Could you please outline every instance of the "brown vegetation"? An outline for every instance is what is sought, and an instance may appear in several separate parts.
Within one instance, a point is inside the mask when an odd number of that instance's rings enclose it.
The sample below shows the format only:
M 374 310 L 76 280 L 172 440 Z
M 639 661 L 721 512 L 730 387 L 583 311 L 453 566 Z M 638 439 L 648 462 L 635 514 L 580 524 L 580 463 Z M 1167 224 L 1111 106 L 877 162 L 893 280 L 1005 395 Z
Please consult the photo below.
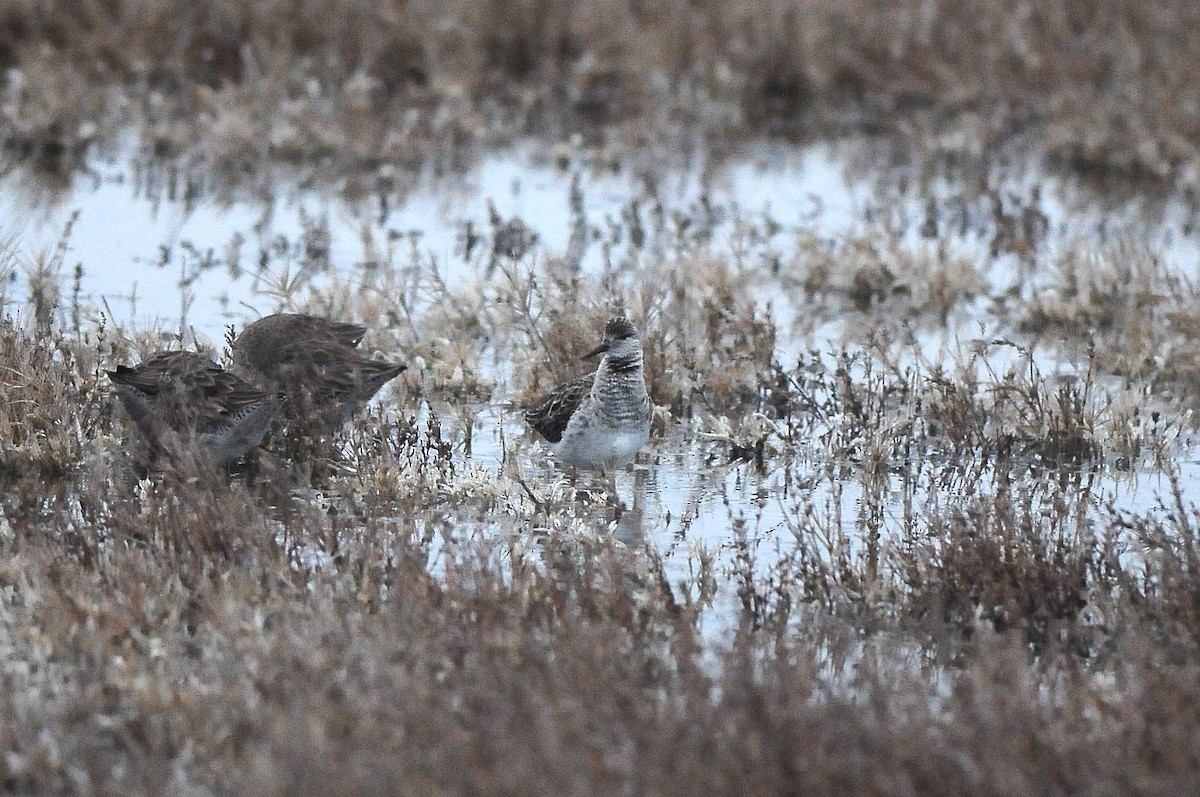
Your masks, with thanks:
M 442 3 L 359 0 L 223 0 L 198 5 L 182 0 L 61 3 L 50 0 L 13 0 L 0 13 L 0 68 L 10 70 L 3 86 L 4 144 L 9 155 L 72 168 L 93 146 L 109 146 L 132 121 L 144 152 L 205 165 L 205 178 L 263 167 L 268 161 L 326 161 L 356 167 L 454 162 L 471 142 L 486 144 L 534 133 L 562 141 L 574 133 L 616 144 L 678 146 L 680 125 L 719 148 L 747 134 L 778 133 L 798 137 L 883 133 L 904 146 L 970 160 L 1005 152 L 1012 143 L 1077 173 L 1195 183 L 1197 166 L 1200 12 L 1188 3 L 1144 4 L 1122 0 L 1017 5 L 989 0 L 891 3 L 767 0 L 737 3 L 511 0 Z
M 779 468 L 787 529 L 771 531 L 730 513 L 734 558 L 720 568 L 701 555 L 691 575 L 668 574 L 648 528 L 621 544 L 591 518 L 607 501 L 463 460 L 464 426 L 429 415 L 360 418 L 348 437 L 342 469 L 320 476 L 317 491 L 281 465 L 230 478 L 131 477 L 98 369 L 122 344 L 105 330 L 64 331 L 31 319 L 3 322 L 4 497 L 0 504 L 0 573 L 8 653 L 0 775 L 14 792 L 492 793 L 561 794 L 832 791 L 861 794 L 1177 793 L 1194 782 L 1200 699 L 1200 609 L 1194 587 L 1200 513 L 1176 487 L 1169 512 L 1130 514 L 1090 497 L 1092 475 L 1118 452 L 1145 460 L 1171 443 L 1101 398 L 1094 372 L 1057 388 L 1024 349 L 1008 370 L 995 372 L 983 349 L 951 369 L 901 364 L 886 346 L 753 369 L 733 382 L 759 390 L 712 390 L 743 433 L 759 423 L 758 467 Z M 678 396 L 682 374 L 749 347 L 729 335 L 759 312 L 749 303 L 676 302 L 668 268 L 647 327 L 659 347 L 659 396 Z M 525 345 L 542 335 L 552 362 L 570 363 L 576 344 L 591 345 L 587 324 L 555 327 L 568 305 L 609 312 L 586 277 L 569 284 L 515 271 L 495 279 L 529 293 L 477 318 L 499 347 L 505 327 Z M 730 273 L 713 264 L 695 273 L 697 295 L 722 296 Z M 819 497 L 861 489 L 860 512 L 852 520 Z M 442 329 L 444 303 L 433 303 L 412 320 L 423 333 Z M 701 630 L 726 611 L 730 637 L 707 637 Z M 716 435 L 706 445 L 736 449 L 737 440 Z M 379 312 L 378 297 L 366 296 L 358 310 Z M 821 464 L 794 471 L 799 452 Z M 766 559 L 760 545 L 774 536 L 778 551 Z M 536 381 L 537 367 L 524 361 L 517 372 Z
M 781 251 L 774 221 L 741 217 L 707 197 L 669 217 L 650 189 L 610 221 L 599 268 L 579 268 L 590 235 L 577 184 L 568 252 L 537 250 L 530 222 L 492 212 L 488 229 L 466 228 L 461 273 L 364 225 L 362 271 L 333 261 L 329 223 L 304 217 L 302 237 L 258 258 L 259 310 L 304 310 L 368 325 L 363 352 L 397 353 L 410 367 L 339 439 L 330 464 L 296 451 L 266 453 L 234 472 L 173 470 L 140 477 L 102 370 L 163 346 L 162 336 L 114 327 L 80 292 L 86 252 L 66 285 L 69 226 L 54 251 L 27 259 L 14 239 L 0 239 L 0 787 L 11 793 L 206 794 L 1185 794 L 1200 778 L 1200 521 L 1183 456 L 1200 361 L 1196 291 L 1147 244 L 1070 242 L 1051 253 L 1040 189 L 1002 197 L 989 175 L 940 208 L 933 192 L 918 234 L 884 215 L 833 239 L 801 227 Z M 452 168 L 474 145 L 577 134 L 614 152 L 679 147 L 681 129 L 717 150 L 753 135 L 883 134 L 897 155 L 946 155 L 978 176 L 989 158 L 1038 153 L 1077 174 L 1194 184 L 1197 168 L 1200 13 L 1187 4 L 935 2 L 638 2 L 279 0 L 10 0 L 0 11 L 0 134 L 7 158 L 69 172 L 134 128 L 143 155 L 189 198 L 217 183 L 273 189 L 271 165 L 325 163 L 348 190 L 365 175 L 381 199 L 401 189 L 398 168 Z M 683 519 L 617 503 L 604 482 L 543 469 L 511 406 L 588 367 L 578 362 L 615 311 L 635 318 L 646 345 L 648 387 L 657 407 L 650 472 L 703 462 L 690 487 L 728 517 L 716 540 Z M 188 251 L 179 284 L 220 263 L 241 274 L 239 239 L 223 258 Z M 815 326 L 840 321 L 843 341 L 809 350 Z M 956 224 L 984 243 L 988 256 L 955 253 Z M 1157 498 L 1117 503 L 1140 479 L 1158 479 Z M 495 463 L 470 456 L 479 433 L 500 448 Z M 917 337 L 975 326 L 935 351 Z M 728 219 L 751 251 L 715 242 Z M 990 284 L 1002 260 L 1013 285 Z

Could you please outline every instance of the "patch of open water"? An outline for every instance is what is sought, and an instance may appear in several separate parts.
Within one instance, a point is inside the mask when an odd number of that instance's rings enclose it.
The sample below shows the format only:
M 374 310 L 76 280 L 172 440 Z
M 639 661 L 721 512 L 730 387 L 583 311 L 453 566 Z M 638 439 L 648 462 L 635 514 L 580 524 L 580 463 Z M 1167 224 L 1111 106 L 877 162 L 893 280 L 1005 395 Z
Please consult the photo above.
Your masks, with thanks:
M 64 267 L 80 266 L 79 300 L 118 322 L 220 341 L 226 327 L 277 309 L 270 285 L 296 270 L 313 269 L 317 285 L 367 271 L 377 246 L 406 246 L 443 265 L 449 278 L 475 279 L 495 250 L 498 227 L 516 218 L 517 245 L 536 234 L 529 258 L 547 252 L 573 259 L 587 272 L 669 255 L 667 249 L 686 241 L 744 259 L 751 268 L 785 262 L 800 230 L 833 240 L 883 219 L 906 246 L 947 246 L 984 266 L 993 294 L 1024 278 L 1019 255 L 995 251 L 998 235 L 1023 221 L 1045 229 L 1040 244 L 1050 250 L 1081 240 L 1102 241 L 1135 231 L 1140 240 L 1160 253 L 1168 267 L 1190 278 L 1200 277 L 1200 244 L 1191 210 L 1165 205 L 1148 227 L 1138 206 L 1099 206 L 1068 184 L 1035 174 L 1027 184 L 1006 178 L 974 199 L 953 181 L 933 181 L 920 192 L 885 187 L 877 175 L 855 177 L 838 146 L 824 145 L 797 150 L 769 146 L 732 163 L 654 176 L 644 172 L 563 168 L 526 149 L 495 153 L 464 174 L 419 180 L 402 199 L 347 197 L 288 186 L 270 200 L 207 201 L 120 162 L 96 162 L 91 175 L 51 202 L 23 189 L 13 174 L 0 180 L 0 228 L 28 258 L 51 249 L 70 223 Z M 619 518 L 600 512 L 596 518 L 630 545 L 646 539 L 660 551 L 671 581 L 686 581 L 703 552 L 728 574 L 747 549 L 734 532 L 744 528 L 756 572 L 763 577 L 785 556 L 806 507 L 839 526 L 854 556 L 861 554 L 865 486 L 853 477 L 838 478 L 826 462 L 797 460 L 758 470 L 750 463 L 723 463 L 696 435 L 669 434 L 635 469 L 618 474 Z M 1082 500 L 1143 513 L 1156 513 L 1171 489 L 1161 473 L 1098 473 Z M 472 460 L 488 468 L 502 468 L 504 440 L 528 440 L 518 414 L 487 406 L 477 414 Z M 903 480 L 893 475 L 885 488 L 883 530 L 902 535 L 906 522 Z M 842 330 L 836 321 L 819 326 L 809 338 L 783 340 L 784 350 L 833 348 Z M 1200 468 L 1189 444 L 1175 463 L 1185 496 L 1200 496 Z M 733 589 L 723 589 L 719 599 L 726 608 L 709 616 L 710 632 L 729 621 L 737 601 Z M 519 454 L 526 469 L 551 478 L 540 447 L 524 446 Z M 955 347 L 954 332 L 926 332 L 921 348 L 946 350 Z M 17 272 L 0 294 L 12 304 L 23 294 L 25 274 Z M 790 329 L 791 306 L 775 302 L 781 329 Z
M 72 219 L 64 266 L 81 265 L 80 298 L 122 323 L 195 333 L 219 342 L 226 324 L 253 320 L 272 300 L 262 293 L 287 270 L 318 269 L 331 282 L 371 263 L 373 243 L 404 241 L 445 268 L 448 279 L 475 279 L 488 245 L 469 246 L 469 239 L 487 234 L 492 207 L 502 221 L 518 219 L 538 240 L 530 255 L 546 252 L 575 258 L 586 271 L 617 262 L 635 263 L 640 250 L 650 257 L 668 256 L 666 249 L 690 241 L 719 252 L 735 252 L 751 268 L 771 259 L 786 260 L 800 229 L 831 240 L 883 223 L 906 246 L 947 246 L 984 266 L 994 294 L 1021 277 L 1016 258 L 989 251 L 1022 224 L 1045 225 L 1044 245 L 1053 250 L 1085 240 L 1101 243 L 1133 232 L 1172 268 L 1190 277 L 1200 277 L 1200 235 L 1191 209 L 1166 203 L 1147 226 L 1143 203 L 1097 205 L 1080 187 L 1034 172 L 1020 180 L 1006 173 L 988 177 L 986 187 L 972 193 L 950 180 L 927 181 L 919 192 L 878 174 L 854 175 L 843 147 L 817 144 L 801 149 L 770 146 L 716 168 L 694 163 L 688 171 L 659 174 L 546 164 L 533 150 L 497 151 L 464 173 L 419 178 L 400 199 L 388 195 L 348 198 L 329 191 L 284 184 L 274 196 L 254 198 L 199 197 L 153 169 L 135 169 L 125 160 L 98 162 L 68 190 L 52 195 L 28 186 L 17 172 L 0 179 L 0 234 L 11 238 L 27 258 L 52 249 Z M 650 239 L 634 245 L 631 221 Z M 20 296 L 21 272 L 6 292 Z

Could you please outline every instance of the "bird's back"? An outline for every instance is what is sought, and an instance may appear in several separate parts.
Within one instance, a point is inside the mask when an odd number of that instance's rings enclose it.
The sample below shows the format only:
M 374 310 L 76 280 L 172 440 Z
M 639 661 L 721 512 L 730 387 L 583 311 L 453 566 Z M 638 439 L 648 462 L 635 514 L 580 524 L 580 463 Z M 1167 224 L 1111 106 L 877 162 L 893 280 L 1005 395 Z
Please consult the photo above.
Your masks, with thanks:
M 387 383 L 406 369 L 405 365 L 366 358 L 356 348 L 367 331 L 365 327 L 302 314 L 276 314 L 262 318 L 248 326 L 233 342 L 234 362 L 240 373 L 264 386 L 281 391 L 288 397 L 286 412 L 290 424 L 306 433 L 324 434 L 343 424 Z
M 571 418 L 577 411 L 589 394 L 595 381 L 595 372 L 582 375 L 557 387 L 544 399 L 536 405 L 526 410 L 525 417 L 528 424 L 550 443 L 555 444 L 560 442 Z
M 237 459 L 260 442 L 281 406 L 280 397 L 260 389 L 201 355 L 186 351 L 163 351 L 150 356 L 134 367 L 119 366 L 108 374 L 126 411 L 144 437 L 156 448 L 171 447 L 170 437 L 179 446 L 186 440 L 198 439 L 207 446 L 219 464 Z

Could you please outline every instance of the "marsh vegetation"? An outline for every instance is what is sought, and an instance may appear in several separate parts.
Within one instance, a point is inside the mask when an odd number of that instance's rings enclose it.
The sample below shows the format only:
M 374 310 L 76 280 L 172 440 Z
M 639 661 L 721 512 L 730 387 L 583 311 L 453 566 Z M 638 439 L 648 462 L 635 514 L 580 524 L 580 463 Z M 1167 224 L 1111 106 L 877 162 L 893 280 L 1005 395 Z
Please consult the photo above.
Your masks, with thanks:
M 5 209 L 0 244 L 0 785 L 10 793 L 228 794 L 1182 794 L 1200 777 L 1200 480 L 1194 445 L 1200 303 L 1195 270 L 1200 15 L 1187 6 L 807 3 L 368 3 L 355 0 L 59 3 L 17 0 L 0 12 Z M 282 308 L 366 325 L 362 350 L 409 366 L 328 448 L 266 447 L 230 469 L 141 471 L 105 371 L 164 348 L 196 348 L 227 364 L 233 331 Z M 637 320 L 655 415 L 648 449 L 612 478 L 564 470 L 523 426 L 519 407 L 584 369 L 577 361 L 617 312 Z M 815 140 L 856 188 L 807 199 L 812 163 L 790 171 L 782 162 Z M 467 191 L 499 151 L 524 165 L 497 190 Z M 183 235 L 153 226 L 170 214 L 248 219 Z

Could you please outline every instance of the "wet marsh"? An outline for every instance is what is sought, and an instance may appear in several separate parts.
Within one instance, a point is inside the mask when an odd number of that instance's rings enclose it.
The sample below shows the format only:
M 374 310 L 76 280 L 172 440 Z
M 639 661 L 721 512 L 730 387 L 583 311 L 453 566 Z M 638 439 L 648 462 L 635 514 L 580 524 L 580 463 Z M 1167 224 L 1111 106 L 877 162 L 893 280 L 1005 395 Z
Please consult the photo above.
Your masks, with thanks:
M 221 2 L 174 38 L 157 35 L 172 4 L 84 4 L 69 17 L 40 0 L 21 0 L 5 19 L 21 36 L 0 33 L 7 129 L 0 189 L 0 665 L 0 782 L 10 793 L 967 794 L 1184 794 L 1196 783 L 1200 718 L 1200 482 L 1195 434 L 1199 239 L 1190 99 L 1190 48 L 1191 12 L 1106 4 L 1011 14 L 990 2 L 897 10 L 777 2 L 667 14 L 618 3 L 589 14 L 569 3 L 490 3 L 490 27 L 468 6 L 301 3 L 342 23 L 317 30 L 272 2 Z M 232 333 L 275 310 L 311 312 L 368 326 L 362 350 L 409 366 L 327 450 L 307 458 L 271 447 L 221 472 L 140 472 L 130 460 L 128 428 L 103 372 L 162 348 L 198 348 L 227 363 Z M 654 414 L 650 443 L 631 466 L 606 475 L 562 469 L 524 424 L 519 408 L 579 372 L 608 317 L 623 311 L 639 323 Z M 1107 71 L 1080 53 L 1103 41 Z M 115 48 L 115 24 L 138 18 Z

